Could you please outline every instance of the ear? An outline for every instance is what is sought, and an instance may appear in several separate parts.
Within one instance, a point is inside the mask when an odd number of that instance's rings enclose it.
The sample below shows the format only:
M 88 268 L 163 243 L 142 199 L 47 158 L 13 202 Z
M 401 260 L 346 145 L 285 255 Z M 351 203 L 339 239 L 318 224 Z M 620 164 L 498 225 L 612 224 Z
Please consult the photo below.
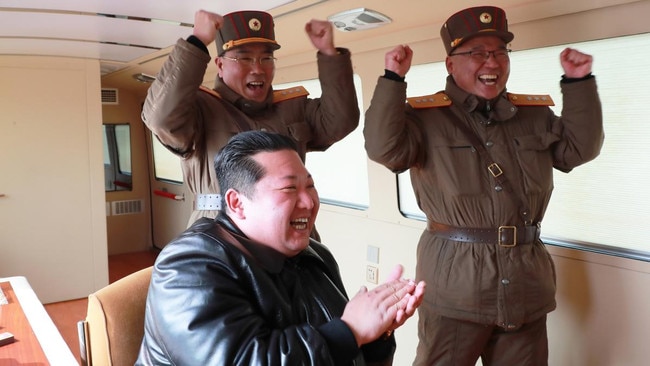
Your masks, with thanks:
M 241 193 L 231 188 L 226 192 L 225 197 L 225 202 L 228 209 L 231 214 L 234 218 L 241 219 L 245 219 L 245 202 L 244 198 Z
M 220 57 L 216 57 L 214 60 L 215 64 L 217 68 L 219 78 L 220 77 L 222 77 L 221 74 L 222 74 L 223 64 L 222 60 Z
M 448 74 L 452 74 L 453 72 L 453 62 L 451 57 L 447 56 L 445 60 L 445 64 Z

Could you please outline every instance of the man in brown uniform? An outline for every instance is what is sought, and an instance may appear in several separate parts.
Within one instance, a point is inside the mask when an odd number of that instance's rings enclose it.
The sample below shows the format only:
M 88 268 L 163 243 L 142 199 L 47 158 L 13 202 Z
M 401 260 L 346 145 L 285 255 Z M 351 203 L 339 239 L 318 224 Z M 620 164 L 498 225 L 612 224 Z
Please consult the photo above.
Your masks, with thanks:
M 181 157 L 184 180 L 195 195 L 195 207 L 188 224 L 200 217 L 215 217 L 221 205 L 218 183 L 214 175 L 213 157 L 231 136 L 246 130 L 264 130 L 290 136 L 298 144 L 300 156 L 304 160 L 307 151 L 323 151 L 346 136 L 358 126 L 359 110 L 354 85 L 350 51 L 334 46 L 332 25 L 326 21 L 312 20 L 306 24 L 305 30 L 312 43 L 318 50 L 317 58 L 322 94 L 320 98 L 307 98 L 307 92 L 301 87 L 273 92 L 272 83 L 275 70 L 274 51 L 281 47 L 275 40 L 273 19 L 270 14 L 258 11 L 243 11 L 220 15 L 201 10 L 196 13 L 193 36 L 178 41 L 149 90 L 142 112 L 143 121 L 169 150 Z M 200 88 L 208 64 L 211 58 L 207 48 L 216 39 L 218 75 L 214 89 Z
M 440 31 L 447 52 L 446 67 L 449 74 L 444 92 L 406 100 L 405 76 L 410 67 L 413 53 L 407 45 L 398 46 L 385 55 L 386 75 L 380 77 L 365 119 L 364 136 L 369 157 L 397 173 L 409 169 L 417 201 L 427 217 L 427 229 L 421 236 L 418 247 L 416 277 L 427 282 L 428 290 L 419 311 L 419 343 L 414 365 L 474 365 L 480 356 L 484 365 L 546 365 L 548 357 L 546 314 L 555 308 L 555 275 L 553 262 L 539 236 L 539 228 L 553 189 L 553 167 L 565 173 L 599 155 L 604 138 L 601 107 L 595 81 L 591 73 L 592 57 L 567 47 L 559 56 L 564 72 L 560 85 L 563 95 L 563 114 L 557 117 L 548 106 L 553 104 L 548 96 L 524 96 L 505 92 L 510 69 L 508 44 L 515 37 L 508 29 L 504 10 L 494 7 L 482 6 L 463 10 L 451 16 Z

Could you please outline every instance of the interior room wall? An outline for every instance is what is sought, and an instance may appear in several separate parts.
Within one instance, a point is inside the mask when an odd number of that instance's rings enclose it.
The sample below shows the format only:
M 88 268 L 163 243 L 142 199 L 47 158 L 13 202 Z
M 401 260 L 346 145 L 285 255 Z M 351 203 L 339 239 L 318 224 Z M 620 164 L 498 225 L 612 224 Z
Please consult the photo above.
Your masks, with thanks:
M 110 206 L 112 202 L 119 201 L 141 200 L 143 211 L 121 215 L 115 215 L 107 210 L 107 227 L 108 255 L 142 251 L 152 248 L 151 229 L 151 202 L 148 166 L 150 159 L 146 150 L 147 146 L 145 135 L 148 131 L 142 121 L 140 116 L 142 103 L 144 97 L 128 90 L 118 88 L 118 104 L 108 104 L 102 105 L 102 116 L 104 124 L 129 124 L 130 128 L 131 146 L 132 190 L 105 192 L 106 204 Z M 106 88 L 112 88 L 111 84 L 102 86 Z

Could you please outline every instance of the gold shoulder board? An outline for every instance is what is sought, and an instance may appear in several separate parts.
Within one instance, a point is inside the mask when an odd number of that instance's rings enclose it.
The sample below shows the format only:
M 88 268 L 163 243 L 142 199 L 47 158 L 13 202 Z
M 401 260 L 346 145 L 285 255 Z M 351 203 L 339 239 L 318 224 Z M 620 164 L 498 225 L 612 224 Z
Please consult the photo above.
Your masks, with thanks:
M 213 96 L 217 98 L 221 98 L 220 94 L 218 93 L 214 90 L 206 87 L 202 85 L 199 87 L 199 91 L 200 90 L 207 93 L 212 95 Z
M 276 103 L 296 98 L 301 97 L 308 96 L 309 92 L 302 86 L 296 86 L 290 88 L 278 90 L 274 90 L 273 98 L 273 102 Z
M 452 104 L 452 102 L 448 96 L 443 92 L 437 92 L 439 93 L 429 95 L 414 97 L 407 98 L 407 101 L 410 106 L 416 109 L 427 108 L 440 107 L 444 107 L 448 106 Z
M 521 94 L 507 93 L 508 100 L 515 105 L 520 106 L 553 106 L 555 105 L 550 95 L 543 95 Z

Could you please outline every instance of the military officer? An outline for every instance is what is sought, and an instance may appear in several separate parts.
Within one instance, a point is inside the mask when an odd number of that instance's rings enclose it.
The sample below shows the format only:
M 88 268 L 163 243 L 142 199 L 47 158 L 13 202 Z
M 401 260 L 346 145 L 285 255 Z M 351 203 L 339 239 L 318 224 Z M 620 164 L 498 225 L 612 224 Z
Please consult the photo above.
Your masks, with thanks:
M 239 11 L 223 15 L 200 10 L 195 15 L 193 34 L 186 39 L 179 39 L 150 88 L 143 107 L 142 119 L 164 146 L 181 158 L 184 181 L 195 196 L 195 207 L 188 224 L 200 217 L 214 218 L 222 204 L 218 185 L 212 165 L 214 155 L 233 135 L 246 130 L 262 130 L 288 135 L 298 144 L 300 156 L 304 160 L 307 151 L 323 151 L 346 136 L 358 126 L 360 114 L 353 81 L 353 72 L 349 50 L 334 46 L 332 25 L 328 21 L 312 20 L 305 25 L 305 31 L 316 49 L 322 96 L 318 98 L 308 98 L 306 90 L 301 87 L 274 91 L 272 86 L 275 70 L 275 51 L 281 47 L 275 38 L 274 21 L 269 13 L 258 11 Z M 201 87 L 207 66 L 211 59 L 208 48 L 214 42 L 216 46 L 216 63 L 218 75 L 213 89 Z
M 474 365 L 480 356 L 484 365 L 547 365 L 546 314 L 556 308 L 554 263 L 540 238 L 540 226 L 553 189 L 553 168 L 565 173 L 595 158 L 600 152 L 604 137 L 601 106 L 592 69 L 592 57 L 569 47 L 560 53 L 560 61 L 564 74 L 560 83 L 564 108 L 561 116 L 555 115 L 549 106 L 553 103 L 549 96 L 514 95 L 505 91 L 510 71 L 510 43 L 515 35 L 509 31 L 505 11 L 492 5 L 461 9 L 443 24 L 440 33 L 447 55 L 445 63 L 448 74 L 444 91 L 428 96 L 407 99 L 405 77 L 411 65 L 413 52 L 408 45 L 397 46 L 385 55 L 385 75 L 379 79 L 365 119 L 365 147 L 370 158 L 395 172 L 410 170 L 412 185 L 420 207 L 426 215 L 427 226 L 418 243 L 416 277 L 427 282 L 428 290 L 419 309 L 419 342 L 414 365 Z

